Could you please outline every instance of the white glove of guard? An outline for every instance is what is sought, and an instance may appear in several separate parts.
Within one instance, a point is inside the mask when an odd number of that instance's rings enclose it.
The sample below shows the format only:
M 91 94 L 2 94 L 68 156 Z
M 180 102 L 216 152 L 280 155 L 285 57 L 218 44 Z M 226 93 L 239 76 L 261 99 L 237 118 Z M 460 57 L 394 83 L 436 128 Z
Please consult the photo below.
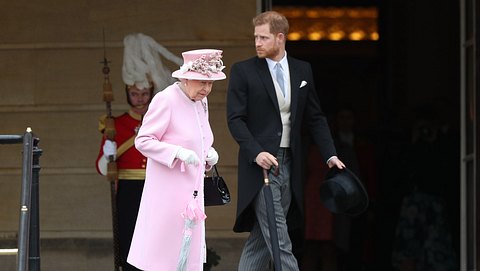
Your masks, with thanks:
M 188 165 L 192 165 L 196 166 L 198 165 L 200 160 L 195 152 L 191 150 L 183 148 L 180 148 L 177 153 L 175 157 L 181 160 L 186 164 Z
M 205 159 L 208 165 L 213 166 L 218 163 L 219 157 L 219 156 L 215 149 L 212 147 L 210 147 L 209 151 L 208 151 L 206 159 Z
M 115 141 L 107 140 L 106 140 L 103 146 L 103 153 L 105 157 L 109 160 L 109 157 L 113 155 L 114 156 L 114 160 L 116 159 L 117 149 L 117 145 Z

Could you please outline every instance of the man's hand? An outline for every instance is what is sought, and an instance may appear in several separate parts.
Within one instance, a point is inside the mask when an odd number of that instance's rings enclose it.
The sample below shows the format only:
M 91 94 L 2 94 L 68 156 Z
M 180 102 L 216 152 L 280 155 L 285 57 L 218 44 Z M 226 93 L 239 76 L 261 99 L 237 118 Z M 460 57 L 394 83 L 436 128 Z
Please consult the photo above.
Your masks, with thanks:
M 335 166 L 340 169 L 342 169 L 346 167 L 344 163 L 337 158 L 339 157 L 333 156 L 328 160 L 327 164 L 329 168 L 331 168 Z
M 268 170 L 273 166 L 278 167 L 278 163 L 276 157 L 267 152 L 260 152 L 255 159 L 255 162 L 261 167 Z

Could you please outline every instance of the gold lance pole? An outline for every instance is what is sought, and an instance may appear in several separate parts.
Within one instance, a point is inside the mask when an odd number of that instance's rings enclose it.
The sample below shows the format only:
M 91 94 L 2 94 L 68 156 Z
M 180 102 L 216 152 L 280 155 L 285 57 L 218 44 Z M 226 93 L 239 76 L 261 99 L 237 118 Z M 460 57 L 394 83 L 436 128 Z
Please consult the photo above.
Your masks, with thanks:
M 116 197 L 118 177 L 117 166 L 113 155 L 110 155 L 107 170 L 107 179 L 110 183 L 111 197 L 112 221 L 113 237 L 114 261 L 115 267 L 115 271 L 120 271 L 120 262 L 119 245 L 118 222 Z M 103 29 L 104 56 L 102 72 L 104 76 L 103 89 L 103 100 L 106 105 L 106 110 L 107 116 L 105 120 L 105 126 L 104 135 L 109 140 L 114 140 L 116 134 L 114 118 L 113 119 L 112 113 L 111 104 L 114 99 L 112 88 L 112 85 L 109 78 L 110 69 L 108 65 L 109 62 L 106 57 L 105 36 L 105 32 Z

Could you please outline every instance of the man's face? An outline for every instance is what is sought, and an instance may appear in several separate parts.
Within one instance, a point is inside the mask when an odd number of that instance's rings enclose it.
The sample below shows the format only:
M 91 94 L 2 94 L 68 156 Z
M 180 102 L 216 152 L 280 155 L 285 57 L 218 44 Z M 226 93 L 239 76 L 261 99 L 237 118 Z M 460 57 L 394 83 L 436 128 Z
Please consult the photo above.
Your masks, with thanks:
M 147 107 L 149 102 L 151 98 L 151 90 L 147 88 L 141 89 L 141 90 L 134 86 L 133 86 L 129 88 L 128 93 L 130 101 L 133 107 L 137 109 L 142 109 Z
M 281 41 L 278 36 L 284 34 L 279 34 L 275 35 L 270 32 L 270 28 L 268 24 L 264 24 L 262 25 L 256 26 L 254 30 L 255 44 L 257 55 L 260 58 L 266 58 L 275 59 L 280 55 Z

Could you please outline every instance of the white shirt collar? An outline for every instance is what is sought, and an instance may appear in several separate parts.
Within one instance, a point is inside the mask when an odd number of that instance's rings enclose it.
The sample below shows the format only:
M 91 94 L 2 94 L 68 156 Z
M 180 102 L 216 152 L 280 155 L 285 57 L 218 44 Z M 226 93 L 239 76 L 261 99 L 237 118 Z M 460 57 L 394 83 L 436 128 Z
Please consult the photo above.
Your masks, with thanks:
M 287 58 L 287 52 L 285 51 L 284 57 L 277 63 L 280 63 L 284 72 L 288 72 L 289 68 Z M 269 58 L 266 58 L 267 63 L 270 71 L 274 71 L 273 70 L 277 62 Z

